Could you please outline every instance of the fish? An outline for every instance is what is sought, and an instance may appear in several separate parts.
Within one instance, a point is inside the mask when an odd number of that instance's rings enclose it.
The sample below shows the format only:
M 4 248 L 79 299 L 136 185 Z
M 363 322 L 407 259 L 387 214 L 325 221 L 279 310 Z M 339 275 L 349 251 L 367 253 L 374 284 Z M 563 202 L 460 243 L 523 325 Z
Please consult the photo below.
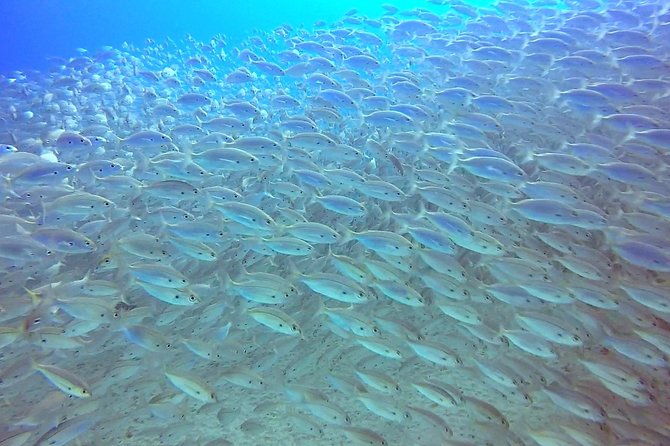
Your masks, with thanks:
M 377 372 L 370 370 L 366 370 L 356 369 L 355 372 L 356 376 L 365 384 L 381 392 L 389 394 L 398 394 L 401 390 L 399 384 L 391 377 L 381 372 Z
M 319 312 L 325 314 L 333 323 L 339 327 L 350 331 L 359 336 L 378 336 L 380 332 L 379 328 L 371 322 L 362 317 L 359 317 L 353 309 L 353 307 L 343 308 L 329 308 L 324 306 Z
M 304 402 L 300 404 L 306 411 L 325 422 L 329 424 L 339 425 L 343 425 L 345 426 L 351 424 L 351 418 L 342 409 L 328 402 L 315 401 L 313 402 Z
M 363 288 L 354 281 L 343 276 L 330 273 L 318 273 L 310 275 L 304 275 L 299 279 L 313 291 L 332 299 L 347 303 L 364 303 L 368 301 L 367 294 Z
M 165 371 L 165 375 L 169 382 L 173 384 L 177 388 L 189 396 L 202 402 L 215 402 L 217 398 L 215 394 L 208 386 L 197 379 L 188 375 L 176 372 L 171 372 Z
M 48 381 L 61 390 L 69 395 L 80 398 L 90 398 L 92 394 L 90 386 L 80 378 L 69 371 L 55 366 L 33 362 L 33 368 L 44 376 Z
M 77 438 L 95 426 L 99 420 L 95 417 L 88 414 L 78 416 L 69 418 L 61 422 L 56 426 L 44 433 L 41 437 L 37 439 L 36 445 L 64 445 Z
M 161 287 L 179 289 L 190 285 L 189 280 L 172 267 L 155 263 L 132 263 L 129 267 L 130 274 L 138 281 Z
M 151 148 L 157 146 L 167 146 L 167 144 L 172 142 L 172 139 L 167 135 L 155 130 L 142 130 L 133 133 L 124 138 L 119 138 L 119 144 L 123 146 L 136 147 L 141 147 Z
M 418 292 L 412 288 L 392 280 L 387 281 L 377 281 L 374 285 L 381 293 L 393 300 L 412 307 L 421 307 L 425 305 L 423 297 Z
M 381 255 L 400 256 L 410 255 L 413 251 L 414 247 L 412 243 L 402 236 L 388 231 L 369 230 L 357 233 L 347 229 L 343 229 L 343 238 L 340 243 L 342 244 L 346 243 L 350 240 L 355 240 L 367 248 L 373 250 Z
M 451 408 L 459 405 L 459 402 L 451 392 L 436 383 L 425 381 L 421 382 L 412 383 L 412 385 L 417 392 L 436 404 L 446 408 Z
M 373 397 L 366 395 L 359 395 L 357 398 L 370 412 L 383 418 L 392 421 L 401 423 L 411 420 L 411 413 L 400 408 L 389 399 L 380 397 L 379 396 Z
M 410 6 L 390 5 L 327 17 L 306 7 L 307 26 L 278 11 L 279 27 L 251 26 L 258 17 L 225 16 L 250 31 L 205 38 L 183 19 L 186 32 L 98 48 L 84 48 L 0 75 L 0 103 L 6 104 L 0 131 L 0 345 L 3 410 L 0 443 L 61 444 L 250 444 L 548 444 L 668 444 L 668 313 L 670 217 L 668 7 L 661 1 L 490 2 L 489 6 L 432 0 Z M 194 25 L 203 30 L 214 13 Z
M 387 446 L 388 444 L 387 440 L 379 434 L 369 429 L 365 428 L 342 427 L 341 429 L 346 436 L 356 442 L 361 444 L 365 444 L 381 446 Z
M 302 332 L 297 322 L 293 320 L 290 316 L 281 310 L 275 308 L 258 306 L 247 311 L 248 315 L 261 324 L 277 332 L 290 335 L 291 336 L 302 336 Z
M 147 282 L 137 281 L 137 284 L 152 297 L 166 303 L 174 305 L 187 306 L 194 305 L 200 303 L 200 299 L 192 292 L 187 289 L 178 289 L 171 287 L 165 287 Z

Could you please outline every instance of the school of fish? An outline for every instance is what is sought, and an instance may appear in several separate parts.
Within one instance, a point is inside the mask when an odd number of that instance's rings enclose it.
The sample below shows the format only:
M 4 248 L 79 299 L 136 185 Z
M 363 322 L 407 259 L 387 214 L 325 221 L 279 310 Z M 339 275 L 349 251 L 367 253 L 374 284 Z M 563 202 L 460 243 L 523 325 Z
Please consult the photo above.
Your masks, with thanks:
M 484 9 L 453 0 L 404 11 L 387 4 L 379 18 L 350 11 L 339 22 L 258 31 L 233 48 L 222 35 L 202 43 L 190 37 L 85 51 L 70 59 L 54 57 L 48 72 L 26 71 L 0 77 L 0 168 L 2 197 L 0 219 L 0 445 L 465 445 L 592 446 L 596 445 L 670 445 L 670 4 L 655 0 L 501 0 Z

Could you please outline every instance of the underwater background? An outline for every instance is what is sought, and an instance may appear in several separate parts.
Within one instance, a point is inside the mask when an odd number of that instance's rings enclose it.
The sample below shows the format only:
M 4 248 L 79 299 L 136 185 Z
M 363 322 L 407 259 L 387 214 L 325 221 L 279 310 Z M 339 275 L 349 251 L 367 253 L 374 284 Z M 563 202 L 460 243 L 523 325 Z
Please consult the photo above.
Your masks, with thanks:
M 333 1 L 3 1 L 0 5 L 0 445 L 158 445 L 643 446 L 670 445 L 670 2 L 657 0 Z
M 38 69 L 47 67 L 46 58 L 52 56 L 72 56 L 76 48 L 94 49 L 107 45 L 118 47 L 125 41 L 139 46 L 149 38 L 157 40 L 167 37 L 179 38 L 188 33 L 198 40 L 205 41 L 217 34 L 224 34 L 233 45 L 258 30 L 269 30 L 282 24 L 310 27 L 317 21 L 334 22 L 349 10 L 355 9 L 365 15 L 380 15 L 385 2 L 368 0 L 362 1 L 296 1 L 282 2 L 266 0 L 232 1 L 198 0 L 186 2 L 175 0 L 117 1 L 95 0 L 52 1 L 44 0 L 5 0 L 0 6 L 0 72 L 4 73 L 16 69 Z M 415 1 L 405 0 L 392 3 L 399 9 L 410 9 L 419 5 Z M 491 4 L 489 0 L 480 0 L 467 3 L 474 6 Z M 429 10 L 437 7 L 421 1 L 420 6 Z

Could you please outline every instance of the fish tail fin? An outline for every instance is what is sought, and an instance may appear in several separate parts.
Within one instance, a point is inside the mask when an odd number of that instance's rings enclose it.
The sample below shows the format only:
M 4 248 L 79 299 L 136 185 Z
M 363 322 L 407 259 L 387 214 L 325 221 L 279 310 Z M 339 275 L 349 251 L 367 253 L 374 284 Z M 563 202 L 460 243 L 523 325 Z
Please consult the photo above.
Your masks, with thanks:
M 42 296 L 42 293 L 38 292 L 35 290 L 31 290 L 27 288 L 24 287 L 24 289 L 30 298 L 32 303 L 34 306 L 38 306 L 44 299 Z M 45 287 L 46 290 L 51 289 Z
M 508 331 L 500 323 L 496 331 L 495 338 L 500 340 L 508 345 L 509 345 L 509 340 L 505 337 L 505 333 Z
M 604 115 L 602 112 L 597 112 L 593 117 L 591 124 L 591 129 L 594 129 L 602 125 L 606 125 L 602 122 Z
M 339 233 L 340 233 L 341 237 L 338 243 L 339 245 L 343 245 L 347 243 L 352 240 L 353 240 L 354 236 L 354 232 L 350 229 L 342 224 L 338 222 L 335 226 L 335 230 Z
M 327 313 L 330 309 L 325 304 L 323 299 L 318 299 L 318 302 L 316 310 L 313 315 L 312 318 L 314 320 L 327 314 Z
M 201 113 L 194 113 L 193 115 L 195 118 L 197 123 L 196 125 L 202 128 L 202 124 L 206 122 L 202 119 L 208 115 Z
M 34 371 L 40 371 L 40 365 L 37 361 L 37 360 L 34 356 L 30 356 L 30 369 Z
M 621 200 L 622 201 L 629 206 L 634 209 L 638 209 L 644 204 L 645 198 L 645 193 L 638 191 L 633 190 L 627 191 L 620 192 Z
M 25 229 L 24 227 L 17 223 L 15 226 L 15 227 L 17 234 L 27 236 L 31 235 L 31 232 Z
M 274 167 L 271 171 L 261 171 L 258 176 L 257 179 L 261 187 L 261 191 L 262 196 L 275 199 L 276 197 L 271 194 L 269 190 L 270 181 L 278 167 Z
M 22 198 L 22 196 L 16 192 L 15 192 L 14 188 L 14 184 L 11 177 L 8 175 L 3 175 L 2 177 L 2 181 L 4 184 L 5 190 L 13 197 L 18 198 Z
M 45 200 L 41 199 L 39 200 L 41 216 L 40 220 L 42 225 L 46 225 L 47 213 L 47 208 Z
M 186 139 L 179 144 L 179 148 L 182 153 L 184 153 L 184 159 L 182 165 L 186 166 L 188 164 L 193 162 L 193 154 L 194 156 L 193 149 L 194 144 Z
M 214 337 L 218 342 L 222 342 L 226 340 L 230 331 L 230 329 L 232 326 L 232 321 L 229 320 L 227 323 L 220 327 L 216 329 L 214 336 Z
M 451 174 L 459 165 L 459 158 L 457 157 L 455 157 L 453 161 L 448 166 L 446 174 L 447 175 Z
M 298 267 L 304 264 L 309 268 L 319 271 L 325 269 L 329 259 L 327 256 L 319 256 L 316 260 L 309 256 L 302 258 L 296 259 Z
M 633 129 L 629 129 L 626 133 L 621 139 L 621 140 L 620 144 L 624 144 L 636 138 L 635 137 L 636 131 Z
M 225 290 L 230 287 L 231 284 L 233 284 L 233 281 L 228 273 L 225 269 L 221 269 L 220 271 L 215 274 L 216 277 L 219 283 L 219 286 L 224 290 Z M 247 271 L 243 269 L 244 273 L 245 272 Z
M 410 167 L 409 176 L 409 180 L 408 191 L 405 193 L 409 196 L 411 196 L 415 195 L 418 189 L 418 182 L 419 178 L 414 169 L 413 167 L 414 166 Z
M 410 187 L 410 192 L 418 180 L 418 176 L 415 167 L 412 163 L 408 163 L 404 168 L 407 175 L 405 175 Z M 424 157 L 426 149 L 422 149 L 419 153 L 419 157 Z
M 110 133 L 109 140 L 110 144 L 112 144 L 114 149 L 118 149 L 122 148 L 125 141 L 125 140 L 119 137 L 115 134 L 114 133 Z
M 125 262 L 119 262 L 117 266 L 116 270 L 114 274 L 114 279 L 116 283 L 120 283 L 124 285 L 124 289 L 128 289 L 135 285 L 135 281 L 134 276 L 131 274 L 129 266 L 131 266 Z
M 425 218 L 427 211 L 425 207 L 425 203 L 424 200 L 420 200 L 419 203 L 419 209 L 416 214 L 417 219 Z
M 31 331 L 33 327 L 39 324 L 43 319 L 42 314 L 57 300 L 53 292 L 51 286 L 44 286 L 37 290 L 31 290 L 27 288 L 23 288 L 31 300 L 33 307 L 31 311 L 21 320 L 19 328 L 21 334 L 26 334 Z
M 157 239 L 169 241 L 171 241 L 174 239 L 178 239 L 178 237 L 171 233 L 169 230 L 170 225 L 165 223 L 164 221 L 161 221 L 155 234 Z
M 293 259 L 287 259 L 286 263 L 287 277 L 288 278 L 292 280 L 299 280 L 299 278 L 303 276 L 303 274 L 295 263 Z

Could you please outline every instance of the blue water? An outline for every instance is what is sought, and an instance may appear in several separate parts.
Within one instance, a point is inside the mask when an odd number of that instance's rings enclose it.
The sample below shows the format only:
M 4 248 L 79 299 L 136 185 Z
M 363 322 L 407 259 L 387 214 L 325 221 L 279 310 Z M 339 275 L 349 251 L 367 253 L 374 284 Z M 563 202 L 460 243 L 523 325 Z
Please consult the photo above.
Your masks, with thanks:
M 118 47 L 125 42 L 142 46 L 148 37 L 157 40 L 168 36 L 180 38 L 187 32 L 198 40 L 205 40 L 221 32 L 232 44 L 259 30 L 266 31 L 285 23 L 295 26 L 309 26 L 317 21 L 333 22 L 341 18 L 343 14 L 353 8 L 371 17 L 378 17 L 383 11 L 381 4 L 392 4 L 400 9 L 423 8 L 438 12 L 444 11 L 446 6 L 433 5 L 420 0 L 364 0 L 206 0 L 181 1 L 173 0 L 121 0 L 117 1 L 89 0 L 50 1 L 44 0 L 3 0 L 0 5 L 0 74 L 15 70 L 44 69 L 49 66 L 45 59 L 51 56 L 70 57 L 76 55 L 75 49 L 82 48 L 92 51 L 104 45 Z M 491 4 L 486 0 L 467 2 L 473 5 Z

